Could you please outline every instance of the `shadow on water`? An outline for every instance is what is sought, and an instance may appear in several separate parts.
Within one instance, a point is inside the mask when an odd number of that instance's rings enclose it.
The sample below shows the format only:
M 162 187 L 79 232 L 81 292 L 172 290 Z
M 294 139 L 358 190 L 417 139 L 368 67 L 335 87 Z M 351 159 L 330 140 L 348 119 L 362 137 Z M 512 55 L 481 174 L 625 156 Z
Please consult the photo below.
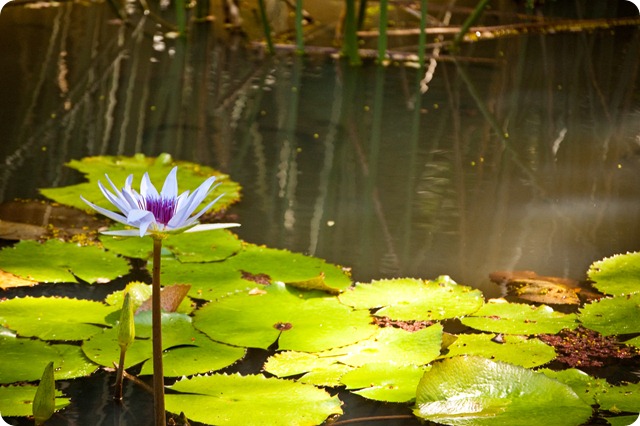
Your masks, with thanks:
M 487 281 L 490 271 L 505 269 L 531 269 L 543 274 L 583 279 L 589 263 L 615 253 L 637 250 L 640 239 L 640 32 L 633 28 L 547 35 L 525 35 L 465 45 L 457 62 L 448 57 L 432 58 L 427 75 L 409 66 L 357 67 L 323 56 L 292 57 L 285 55 L 269 57 L 247 49 L 243 35 L 224 33 L 219 23 L 196 25 L 188 38 L 168 39 L 152 20 L 142 15 L 133 25 L 124 25 L 106 4 L 60 3 L 55 7 L 7 7 L 0 17 L 0 51 L 4 68 L 0 78 L 0 107 L 1 144 L 0 201 L 38 197 L 37 188 L 75 183 L 80 177 L 63 166 L 66 161 L 90 155 L 172 154 L 174 158 L 202 163 L 223 170 L 243 186 L 243 201 L 232 210 L 242 224 L 238 236 L 250 242 L 307 253 L 351 268 L 355 280 L 405 276 L 431 278 L 443 273 L 495 296 L 498 291 Z M 615 14 L 615 7 L 600 11 L 591 3 L 577 2 L 578 7 L 550 4 L 548 13 Z M 81 380 L 74 398 L 84 400 L 84 394 L 109 392 L 110 380 L 102 376 L 97 380 Z M 138 408 L 131 406 L 128 414 L 116 414 L 100 424 L 143 425 L 145 421 L 131 416 Z

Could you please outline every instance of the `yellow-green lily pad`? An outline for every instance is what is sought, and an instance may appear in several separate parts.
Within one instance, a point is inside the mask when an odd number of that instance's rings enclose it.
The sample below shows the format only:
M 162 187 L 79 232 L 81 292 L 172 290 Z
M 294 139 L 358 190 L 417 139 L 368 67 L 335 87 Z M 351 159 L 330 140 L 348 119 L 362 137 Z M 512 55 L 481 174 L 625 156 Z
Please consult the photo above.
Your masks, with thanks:
M 589 279 L 594 282 L 593 286 L 603 293 L 617 296 L 640 292 L 640 252 L 634 252 L 632 253 L 620 254 L 609 257 L 593 263 L 590 267 L 588 273 Z
M 458 335 L 456 340 L 452 344 L 447 347 L 448 351 L 445 356 L 450 357 L 462 355 L 477 355 L 497 361 L 501 361 L 530 368 L 545 364 L 553 360 L 556 356 L 556 352 L 552 347 L 537 339 L 514 335 L 504 335 L 486 334 L 464 334 Z
M 374 315 L 388 317 L 394 320 L 437 320 L 460 317 L 471 314 L 479 309 L 483 304 L 483 295 L 479 290 L 466 286 L 460 285 L 447 276 L 442 276 L 430 281 L 405 278 L 373 281 L 369 284 L 358 283 L 353 289 L 349 289 L 339 296 L 341 302 L 357 309 L 378 309 Z
M 96 246 L 83 246 L 73 243 L 52 239 L 42 243 L 31 241 L 22 241 L 13 246 L 0 250 L 0 264 L 3 270 L 24 278 L 35 281 L 56 283 L 61 282 L 76 282 L 80 280 L 90 283 L 106 283 L 129 272 L 129 263 L 124 259 Z
M 0 387 L 0 412 L 3 417 L 27 417 L 32 415 L 33 409 L 33 400 L 36 394 L 37 386 L 33 385 L 24 385 L 20 386 L 12 386 Z M 55 410 L 58 411 L 70 404 L 70 399 L 62 396 L 62 392 L 58 390 L 55 393 Z
M 37 337 L 44 340 L 84 340 L 95 334 L 100 333 L 103 327 L 109 326 L 107 319 L 117 308 L 93 301 L 56 297 L 26 297 L 10 299 L 0 302 L 0 324 L 17 332 L 20 337 Z
M 114 208 L 103 196 L 97 184 L 98 180 L 109 186 L 105 177 L 106 173 L 114 184 L 123 186 L 126 179 L 130 174 L 134 175 L 133 188 L 137 187 L 144 173 L 147 172 L 152 182 L 163 182 L 171 169 L 175 166 L 179 166 L 177 177 L 180 192 L 196 188 L 206 179 L 211 176 L 216 176 L 219 186 L 214 189 L 202 203 L 210 202 L 221 194 L 226 194 L 212 208 L 213 212 L 223 210 L 240 199 L 240 186 L 229 179 L 229 176 L 208 167 L 184 161 L 176 161 L 168 154 L 162 154 L 157 157 L 146 157 L 140 153 L 132 157 L 118 156 L 104 156 L 86 157 L 80 160 L 72 160 L 65 165 L 86 175 L 88 182 L 64 187 L 39 189 L 43 195 L 59 203 L 75 207 L 84 210 L 88 210 L 87 205 L 80 199 L 80 195 L 102 207 L 109 209 Z
M 368 312 L 355 311 L 339 302 L 336 297 L 330 296 L 323 292 L 292 289 L 284 284 L 277 282 L 266 287 L 263 293 L 255 294 L 248 292 L 237 293 L 209 303 L 194 313 L 194 325 L 213 339 L 233 345 L 246 347 L 267 348 L 277 341 L 280 349 L 316 352 L 350 344 L 367 338 L 375 333 L 376 327 L 372 324 Z
M 401 365 L 391 362 L 383 362 L 367 364 L 348 372 L 341 378 L 341 382 L 350 390 L 354 393 L 366 398 L 379 401 L 402 403 L 414 400 L 416 396 L 416 389 L 424 373 L 430 368 L 429 366 Z
M 332 415 L 342 414 L 341 403 L 337 396 L 332 396 L 325 391 L 313 386 L 292 381 L 255 375 L 242 376 L 236 375 L 221 375 L 201 376 L 181 380 L 170 387 L 175 393 L 166 394 L 166 410 L 177 414 L 183 412 L 191 420 L 211 425 L 278 426 L 316 426 Z
M 490 426 L 495 425 L 528 426 L 535 424 L 547 424 L 557 426 L 574 426 L 583 423 L 592 416 L 592 407 L 587 404 L 568 386 L 544 375 L 522 367 L 473 356 L 464 356 L 446 359 L 433 364 L 431 369 L 424 374 L 417 388 L 415 415 L 429 421 L 450 425 L 465 425 Z
M 638 333 L 640 332 L 640 293 L 635 293 L 627 296 L 622 296 L 610 298 L 603 298 L 585 305 L 580 309 L 579 320 L 587 328 L 597 331 L 605 336 Z
M 573 329 L 579 326 L 575 314 L 565 314 L 554 310 L 546 305 L 535 306 L 526 304 L 509 303 L 501 299 L 492 299 L 471 316 L 462 318 L 461 322 L 465 325 L 483 331 L 498 333 L 526 335 L 544 334 L 555 334 L 564 329 Z

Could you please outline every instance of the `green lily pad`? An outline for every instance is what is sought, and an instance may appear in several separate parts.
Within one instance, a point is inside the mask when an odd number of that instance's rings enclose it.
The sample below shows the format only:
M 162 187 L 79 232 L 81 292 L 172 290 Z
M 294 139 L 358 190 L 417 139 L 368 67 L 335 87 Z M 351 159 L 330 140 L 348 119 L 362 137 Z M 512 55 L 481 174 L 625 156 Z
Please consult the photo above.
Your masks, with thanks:
M 354 393 L 369 399 L 380 401 L 401 403 L 414 400 L 416 396 L 416 389 L 424 373 L 430 367 L 411 365 L 399 365 L 392 362 L 387 362 L 383 363 L 373 363 L 364 365 L 345 374 L 341 380 L 346 387 Z
M 465 316 L 477 311 L 483 304 L 483 296 L 481 292 L 470 287 L 457 284 L 447 276 L 442 276 L 435 280 L 429 281 L 408 278 L 373 281 L 369 284 L 358 283 L 353 290 L 346 291 L 339 296 L 341 302 L 357 309 L 370 309 L 381 308 L 376 311 L 375 316 L 385 316 L 395 320 L 438 320 Z
M 403 366 L 410 365 L 422 366 L 432 361 L 439 355 L 442 337 L 442 327 L 439 323 L 418 331 L 413 333 L 401 329 L 389 328 L 380 329 L 377 333 L 367 339 L 353 344 L 316 353 L 290 351 L 280 352 L 270 357 L 264 365 L 264 370 L 278 377 L 286 377 L 295 375 L 304 374 L 300 380 L 305 383 L 310 383 L 320 386 L 340 386 L 342 376 L 355 368 L 371 364 Z
M 56 366 L 62 365 L 62 356 L 55 348 L 43 341 L 13 337 L 6 335 L 0 336 L 0 352 L 2 355 L 2 362 L 0 362 L 0 383 L 4 384 L 28 381 L 35 381 L 40 379 L 42 372 L 49 362 L 53 361 Z
M 89 376 L 99 368 L 99 366 L 88 359 L 84 354 L 80 346 L 67 344 L 55 344 L 51 346 L 60 353 L 62 360 L 60 364 L 56 364 L 55 375 L 56 380 L 70 379 Z
M 243 348 L 233 347 L 215 342 L 193 328 L 192 321 L 189 316 L 179 313 L 162 313 L 163 345 L 163 364 L 165 376 L 170 377 L 177 377 L 215 371 L 233 364 L 244 356 L 245 352 Z M 131 346 L 127 350 L 125 360 L 125 369 L 145 361 L 141 374 L 152 374 L 152 340 L 151 312 L 147 311 L 135 315 L 136 338 Z M 98 364 L 111 367 L 119 361 L 120 350 L 117 338 L 118 330 L 114 327 L 84 342 L 81 349 L 89 359 Z
M 418 386 L 414 414 L 423 419 L 449 425 L 495 425 L 528 426 L 535 424 L 552 424 L 556 426 L 575 426 L 588 420 L 592 414 L 591 406 L 582 401 L 570 387 L 546 376 L 518 366 L 477 357 L 455 357 L 433 364 L 431 369 L 424 374 Z
M 535 306 L 526 304 L 508 303 L 501 299 L 492 299 L 470 317 L 462 318 L 461 322 L 465 325 L 483 331 L 498 333 L 526 335 L 544 334 L 555 334 L 564 329 L 573 329 L 577 327 L 578 323 L 574 314 L 564 314 L 554 310 L 550 307 L 545 305 Z
M 167 258 L 162 258 L 161 281 L 164 286 L 175 284 L 187 284 L 191 285 L 188 295 L 192 298 L 206 300 L 215 300 L 235 293 L 239 291 L 248 291 L 257 284 L 241 278 L 243 274 L 235 268 L 228 264 L 229 261 L 204 263 L 182 263 L 175 259 Z
M 604 298 L 585 305 L 580 309 L 579 320 L 587 328 L 597 331 L 606 336 L 612 335 L 638 333 L 640 332 L 640 321 L 636 320 L 632 322 L 632 318 L 640 318 L 640 293 L 635 293 L 624 297 Z
M 262 348 L 267 348 L 277 341 L 280 349 L 315 352 L 346 345 L 365 339 L 375 333 L 376 327 L 370 323 L 368 312 L 354 311 L 326 293 L 314 291 L 297 291 L 277 282 L 265 288 L 264 294 L 253 295 L 249 292 L 237 293 L 208 304 L 194 313 L 194 326 L 215 340 L 238 346 Z
M 22 241 L 14 246 L 0 250 L 0 262 L 3 270 L 24 278 L 41 282 L 78 282 L 77 278 L 90 283 L 106 283 L 129 272 L 129 263 L 124 259 L 119 257 L 96 246 L 80 246 L 76 244 L 53 239 L 42 243 L 34 241 Z
M 37 337 L 44 340 L 84 340 L 101 331 L 103 327 L 109 325 L 105 319 L 117 309 L 99 302 L 57 297 L 26 297 L 10 299 L 0 302 L 0 324 L 17 332 L 22 337 Z
M 571 368 L 571 369 L 557 371 L 557 370 L 544 369 L 538 370 L 540 372 L 551 378 L 555 379 L 571 387 L 581 399 L 590 405 L 597 405 L 597 395 L 603 392 L 607 392 L 611 386 L 606 380 L 592 377 L 580 370 Z
M 612 386 L 604 392 L 599 392 L 596 398 L 600 406 L 600 410 L 606 410 L 614 413 L 625 412 L 637 413 L 640 412 L 640 383 L 629 384 L 618 386 Z
M 171 254 L 181 262 L 216 262 L 221 261 L 240 251 L 242 247 L 242 243 L 236 235 L 225 229 L 202 232 L 186 233 L 171 235 L 163 241 L 163 249 Z M 124 256 L 143 259 L 148 259 L 152 257 L 153 243 L 152 238 L 119 238 L 101 234 L 100 239 L 105 248 Z M 110 228 L 109 230 L 124 229 L 124 226 L 118 225 Z
M 640 424 L 640 415 L 631 415 L 629 416 L 603 417 L 611 426 L 636 426 Z
M 268 248 L 246 243 L 244 249 L 236 255 L 229 258 L 225 263 L 239 271 L 255 275 L 265 276 L 272 282 L 278 281 L 286 283 L 302 282 L 323 276 L 325 285 L 338 291 L 343 290 L 351 285 L 351 280 L 344 270 L 321 259 L 283 250 Z
M 335 396 L 331 396 L 325 391 L 312 386 L 291 381 L 252 375 L 248 376 L 232 375 L 210 375 L 181 380 L 171 386 L 172 390 L 179 393 L 166 394 L 166 410 L 175 413 L 183 412 L 190 420 L 212 425 L 279 426 L 313 426 L 321 424 L 327 417 L 342 413 L 340 400 Z
M 20 386 L 14 386 L 0 387 L 0 412 L 4 418 L 12 416 L 19 417 L 27 417 L 32 415 L 33 407 L 33 401 L 37 388 L 35 385 L 24 385 Z M 58 411 L 69 405 L 70 399 L 62 396 L 62 392 L 56 390 L 55 395 L 55 410 Z
M 519 365 L 526 368 L 531 368 L 545 364 L 556 358 L 556 352 L 552 347 L 537 339 L 529 339 L 523 336 L 511 335 L 497 336 L 494 334 L 466 334 L 457 336 L 457 340 L 450 345 L 447 352 L 446 357 L 452 357 L 462 355 L 477 355 L 497 361 L 507 362 L 515 365 Z
M 588 273 L 589 279 L 594 282 L 593 286 L 603 293 L 617 296 L 640 292 L 640 252 L 633 252 L 635 253 L 620 254 L 609 257 L 593 263 L 590 267 Z
M 636 336 L 636 337 L 630 339 L 623 342 L 625 345 L 634 346 L 638 348 L 640 348 L 640 336 Z
M 212 191 L 203 203 L 211 201 L 221 194 L 226 194 L 212 208 L 213 212 L 223 210 L 233 203 L 238 201 L 240 188 L 238 184 L 230 180 L 228 176 L 208 167 L 192 163 L 180 161 L 174 161 L 169 154 L 162 154 L 155 158 L 138 154 L 132 157 L 114 156 L 106 156 L 86 157 L 81 160 L 73 160 L 65 165 L 84 174 L 89 181 L 84 183 L 65 187 L 40 189 L 43 195 L 59 203 L 75 207 L 86 211 L 89 207 L 80 199 L 80 195 L 104 208 L 115 209 L 106 199 L 99 189 L 97 182 L 101 181 L 109 188 L 105 173 L 119 187 L 123 186 L 128 175 L 134 174 L 133 188 L 139 188 L 139 183 L 144 173 L 148 173 L 151 180 L 157 187 L 161 186 L 169 172 L 175 165 L 179 166 L 177 177 L 180 192 L 196 189 L 208 176 L 216 176 L 219 186 Z

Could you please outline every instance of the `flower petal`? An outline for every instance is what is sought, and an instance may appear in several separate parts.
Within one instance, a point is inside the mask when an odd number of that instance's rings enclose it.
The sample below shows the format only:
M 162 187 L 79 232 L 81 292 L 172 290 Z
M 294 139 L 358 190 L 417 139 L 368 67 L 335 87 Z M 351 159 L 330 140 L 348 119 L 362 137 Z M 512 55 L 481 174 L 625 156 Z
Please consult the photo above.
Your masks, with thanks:
M 238 223 L 216 223 L 214 224 L 199 224 L 190 228 L 183 232 L 186 232 L 184 233 L 199 232 L 213 230 L 242 226 Z
M 152 197 L 154 198 L 158 198 L 159 194 L 154 186 L 151 182 L 149 176 L 146 171 L 142 179 L 140 189 L 140 194 L 144 199 Z
M 123 198 L 121 193 L 118 190 L 117 195 L 112 194 L 109 190 L 106 189 L 100 181 L 98 181 L 98 185 L 101 191 L 107 200 L 117 208 L 123 213 L 126 214 L 130 209 L 126 199 Z
M 127 224 L 127 218 L 119 213 L 113 212 L 97 205 L 90 202 L 84 198 L 85 197 L 80 196 L 81 199 L 93 209 L 105 216 L 115 221 L 125 224 Z
M 178 168 L 174 167 L 167 176 L 166 178 L 160 194 L 162 198 L 168 198 L 175 199 L 178 195 L 178 187 L 176 174 Z
M 139 229 L 129 229 L 125 230 L 118 230 L 106 231 L 102 231 L 101 234 L 106 235 L 116 236 L 127 237 L 132 236 L 134 237 L 143 236 L 146 234 L 140 235 Z
M 211 190 L 218 186 L 211 188 L 211 186 L 214 182 L 216 178 L 213 175 L 204 182 L 187 198 L 176 212 L 174 216 L 167 225 L 174 228 L 179 228 L 183 226 L 194 222 L 197 219 L 189 219 L 194 210 L 198 207 Z M 211 203 L 208 207 L 209 208 L 221 197 L 219 197 Z

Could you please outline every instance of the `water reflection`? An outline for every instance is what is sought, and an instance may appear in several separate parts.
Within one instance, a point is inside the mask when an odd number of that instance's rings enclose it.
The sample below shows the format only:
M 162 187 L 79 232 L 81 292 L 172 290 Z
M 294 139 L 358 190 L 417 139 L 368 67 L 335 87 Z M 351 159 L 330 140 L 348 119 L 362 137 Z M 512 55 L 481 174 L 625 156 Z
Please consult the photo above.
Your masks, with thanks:
M 500 269 L 532 269 L 542 274 L 582 278 L 589 262 L 614 253 L 638 249 L 640 200 L 638 68 L 638 32 L 632 29 L 510 38 L 467 46 L 463 60 L 453 62 L 441 57 L 425 92 L 420 93 L 422 73 L 400 66 L 352 68 L 327 58 L 262 58 L 241 48 L 242 39 L 219 36 L 216 25 L 197 26 L 189 39 L 168 39 L 144 15 L 132 27 L 116 20 L 107 6 L 64 3 L 52 8 L 30 10 L 14 7 L 3 11 L 0 22 L 2 57 L 9 58 L 0 85 L 4 98 L 16 100 L 0 107 L 0 124 L 4 138 L 0 153 L 5 162 L 0 176 L 0 200 L 36 196 L 38 187 L 67 184 L 79 177 L 62 167 L 65 161 L 87 155 L 171 152 L 178 159 L 196 161 L 222 169 L 244 186 L 244 200 L 234 210 L 243 226 L 238 232 L 245 240 L 309 253 L 352 268 L 355 279 L 365 280 L 389 276 L 432 277 L 441 273 L 496 294 L 486 282 L 489 271 Z

